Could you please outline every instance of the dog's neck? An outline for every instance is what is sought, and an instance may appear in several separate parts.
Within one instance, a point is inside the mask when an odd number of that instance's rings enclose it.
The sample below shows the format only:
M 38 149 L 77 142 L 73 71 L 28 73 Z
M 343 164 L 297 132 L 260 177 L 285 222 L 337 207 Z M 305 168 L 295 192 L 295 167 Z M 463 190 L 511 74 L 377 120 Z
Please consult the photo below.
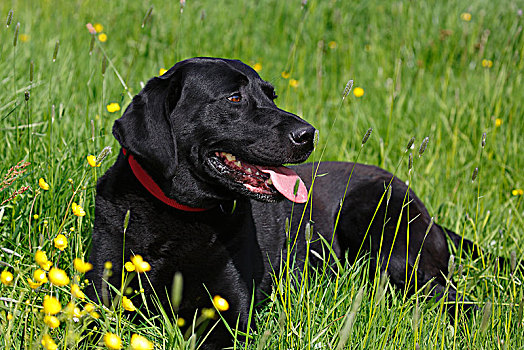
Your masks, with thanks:
M 162 190 L 158 185 L 142 166 L 139 164 L 131 153 L 128 153 L 126 149 L 122 148 L 122 151 L 125 157 L 126 156 L 133 173 L 142 185 L 146 189 L 156 198 L 166 204 L 179 210 L 191 212 L 200 212 L 208 210 L 207 208 L 196 208 L 184 205 L 179 203 L 175 200 L 166 196 Z

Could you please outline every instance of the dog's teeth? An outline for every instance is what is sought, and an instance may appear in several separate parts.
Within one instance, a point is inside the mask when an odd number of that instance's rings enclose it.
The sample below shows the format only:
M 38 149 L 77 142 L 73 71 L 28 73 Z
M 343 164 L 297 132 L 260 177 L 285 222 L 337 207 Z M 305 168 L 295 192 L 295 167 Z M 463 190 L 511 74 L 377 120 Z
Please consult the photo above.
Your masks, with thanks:
M 259 175 L 260 175 L 260 173 L 258 171 L 254 174 Z
M 240 161 L 236 161 L 234 164 L 238 167 L 242 167 L 242 165 Z
M 270 177 L 267 181 L 267 184 L 272 185 L 273 185 L 273 183 Z
M 251 168 L 246 168 L 246 172 L 249 174 L 252 174 L 252 172 Z
M 226 153 L 225 156 L 228 161 L 233 161 L 233 163 L 236 159 L 236 157 L 229 153 Z

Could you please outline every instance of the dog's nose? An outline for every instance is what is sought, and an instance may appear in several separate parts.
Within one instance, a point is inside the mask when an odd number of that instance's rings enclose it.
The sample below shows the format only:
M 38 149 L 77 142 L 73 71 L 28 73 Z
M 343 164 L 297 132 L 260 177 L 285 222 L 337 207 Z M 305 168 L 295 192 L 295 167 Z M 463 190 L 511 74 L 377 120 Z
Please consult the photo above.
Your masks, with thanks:
M 309 125 L 296 129 L 292 131 L 291 132 L 289 136 L 292 141 L 296 146 L 313 145 L 315 134 L 315 128 Z

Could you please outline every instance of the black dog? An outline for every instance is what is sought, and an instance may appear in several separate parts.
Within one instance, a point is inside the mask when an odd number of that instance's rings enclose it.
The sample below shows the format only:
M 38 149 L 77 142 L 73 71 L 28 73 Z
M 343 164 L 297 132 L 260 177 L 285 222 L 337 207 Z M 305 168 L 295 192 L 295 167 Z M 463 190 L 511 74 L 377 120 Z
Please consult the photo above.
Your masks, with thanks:
M 271 291 L 272 274 L 286 248 L 285 222 L 295 201 L 294 213 L 302 213 L 316 165 L 307 164 L 286 168 L 282 164 L 304 162 L 313 150 L 315 129 L 297 116 L 276 107 L 274 89 L 251 68 L 239 61 L 213 58 L 193 58 L 178 63 L 162 76 L 151 79 L 114 125 L 113 133 L 123 148 L 116 162 L 99 181 L 97 190 L 93 244 L 90 261 L 95 266 L 89 277 L 97 291 L 89 290 L 91 299 L 102 293 L 104 262 L 113 262 L 113 276 L 108 281 L 116 287 L 120 285 L 121 261 L 128 261 L 133 254 L 140 254 L 152 266 L 145 284 L 145 294 L 156 293 L 165 308 L 170 311 L 169 296 L 174 274 L 181 271 L 184 279 L 183 297 L 178 314 L 190 320 L 196 309 L 211 307 L 210 295 L 220 295 L 229 301 L 230 309 L 222 314 L 232 327 L 238 320 L 241 330 L 246 331 L 253 290 L 255 303 L 264 300 Z M 318 233 L 331 243 L 337 255 L 356 259 L 360 249 L 370 253 L 371 265 L 386 270 L 393 285 L 412 290 L 415 278 L 419 286 L 429 283 L 435 296 L 441 296 L 445 288 L 449 256 L 447 236 L 458 246 L 462 237 L 433 224 L 424 205 L 411 190 L 406 200 L 407 185 L 386 171 L 373 166 L 339 162 L 325 162 L 320 164 L 311 194 L 313 230 L 311 249 L 321 253 L 323 249 Z M 204 346 L 210 350 L 231 344 L 231 337 L 224 327 L 214 330 Z M 295 255 L 298 264 L 304 260 L 306 243 L 303 223 L 298 235 Z M 354 170 L 333 241 L 334 225 L 352 166 Z M 124 244 L 123 223 L 127 210 L 131 213 Z M 297 233 L 300 215 L 294 215 L 290 233 Z M 455 301 L 456 293 L 452 288 L 447 299 Z M 388 199 L 385 190 L 390 183 L 392 190 Z M 395 233 L 399 215 L 402 219 L 395 238 Z M 474 244 L 464 239 L 463 244 L 471 248 Z M 404 276 L 413 276 L 409 286 Z M 410 238 L 407 246 L 408 220 Z M 416 259 L 420 252 L 417 270 Z

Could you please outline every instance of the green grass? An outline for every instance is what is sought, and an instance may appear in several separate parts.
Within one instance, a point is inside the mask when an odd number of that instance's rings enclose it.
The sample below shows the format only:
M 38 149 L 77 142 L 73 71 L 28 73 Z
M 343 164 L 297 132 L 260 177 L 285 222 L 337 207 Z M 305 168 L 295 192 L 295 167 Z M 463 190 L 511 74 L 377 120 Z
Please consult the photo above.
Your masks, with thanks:
M 435 221 L 479 243 L 488 252 L 508 258 L 513 250 L 521 260 L 524 228 L 522 196 L 511 191 L 524 188 L 524 157 L 520 154 L 524 132 L 524 50 L 522 1 L 429 2 L 409 1 L 310 1 L 302 8 L 299 1 L 188 1 L 181 14 L 179 1 L 98 1 L 21 1 L 0 3 L 0 177 L 21 160 L 31 163 L 15 182 L 0 191 L 0 204 L 26 185 L 31 188 L 0 206 L 0 246 L 16 252 L 0 251 L 0 268 L 15 274 L 11 286 L 0 285 L 0 348 L 36 348 L 47 331 L 61 347 L 74 341 L 91 318 L 84 315 L 77 324 L 65 313 L 59 314 L 63 324 L 56 330 L 47 330 L 40 311 L 44 294 L 58 295 L 64 306 L 71 298 L 69 288 L 46 285 L 34 292 L 25 281 L 36 268 L 33 255 L 39 246 L 53 262 L 75 277 L 72 261 L 76 257 L 87 258 L 94 215 L 95 180 L 113 163 L 118 146 L 111 134 L 112 124 L 146 80 L 183 59 L 195 56 L 221 56 L 261 64 L 261 76 L 276 86 L 279 107 L 299 114 L 320 130 L 319 151 L 325 147 L 324 160 L 356 160 L 364 132 L 372 126 L 373 132 L 358 158 L 362 162 L 382 166 L 407 180 L 427 206 Z M 258 332 L 247 348 L 288 349 L 335 348 L 346 339 L 348 348 L 504 348 L 524 348 L 522 321 L 522 276 L 478 261 L 458 260 L 454 278 L 459 289 L 481 309 L 475 316 L 451 320 L 442 309 L 442 302 L 428 301 L 422 292 L 409 298 L 386 283 L 368 283 L 367 260 L 340 268 L 332 279 L 310 269 L 307 284 L 280 283 L 270 303 L 255 311 Z M 134 326 L 120 313 L 98 309 L 97 333 L 116 332 L 128 344 L 131 333 L 141 333 L 161 347 L 192 348 L 193 339 L 186 341 L 172 320 L 165 318 L 145 321 L 141 326 Z M 103 24 L 107 42 L 97 40 L 90 54 L 91 37 L 85 26 L 87 22 Z M 115 151 L 97 168 L 88 167 L 85 156 L 98 153 L 107 145 Z M 360 99 L 351 94 L 342 103 L 342 93 L 349 78 L 366 92 Z M 405 145 L 415 135 L 414 169 L 409 176 Z M 68 237 L 68 246 L 62 253 L 53 247 L 53 239 L 61 232 Z M 79 203 L 86 211 L 84 218 L 72 215 L 71 202 Z M 426 135 L 430 139 L 423 157 L 415 156 L 419 145 Z M 109 114 L 105 105 L 117 101 L 123 109 Z M 51 186 L 46 192 L 37 185 L 41 177 Z M 152 5 L 154 10 L 142 29 L 145 14 Z M 4 21 L 11 9 L 14 17 L 7 28 Z M 469 22 L 460 18 L 465 12 L 472 14 Z M 475 182 L 471 180 L 475 167 L 480 168 Z M 483 60 L 491 60 L 492 67 L 483 67 Z M 485 148 L 481 147 L 482 133 L 486 133 Z M 292 87 L 289 79 L 298 80 L 298 86 Z M 247 346 L 237 342 L 236 349 Z

